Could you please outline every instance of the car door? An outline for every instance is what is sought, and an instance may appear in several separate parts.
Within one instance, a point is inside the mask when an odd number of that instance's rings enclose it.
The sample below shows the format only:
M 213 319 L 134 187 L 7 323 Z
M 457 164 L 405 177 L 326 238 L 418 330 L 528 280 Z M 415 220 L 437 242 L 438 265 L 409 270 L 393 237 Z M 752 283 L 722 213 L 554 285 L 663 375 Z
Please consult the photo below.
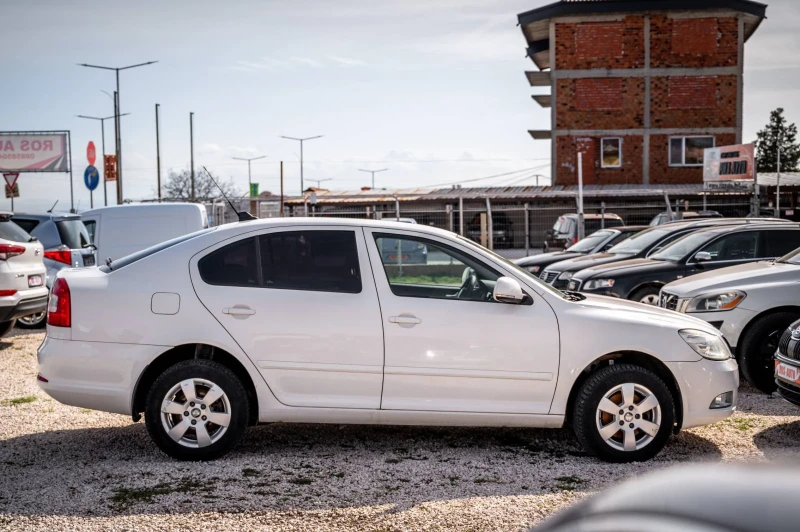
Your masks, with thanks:
M 297 407 L 379 408 L 381 392 L 383 364 L 383 337 L 378 300 L 361 228 L 327 226 L 304 226 L 299 229 L 278 228 L 245 235 L 223 242 L 192 258 L 190 268 L 195 291 L 204 305 L 258 367 L 277 399 L 284 404 Z
M 748 231 L 739 231 L 719 237 L 704 246 L 688 260 L 686 270 L 689 275 L 755 261 L 762 259 L 760 250 L 764 232 L 759 230 L 752 230 Z M 700 262 L 695 258 L 699 252 L 708 252 L 712 260 Z
M 490 296 L 496 281 L 501 275 L 499 269 L 459 243 L 411 231 L 390 231 L 364 228 L 380 302 L 384 328 L 385 360 L 382 409 L 393 410 L 546 414 L 550 410 L 559 364 L 559 332 L 555 315 L 545 300 L 535 295 L 525 305 L 513 305 L 494 302 Z M 423 246 L 427 251 L 425 263 L 407 264 L 402 250 Z M 396 242 L 400 252 L 393 255 L 381 253 L 384 241 Z

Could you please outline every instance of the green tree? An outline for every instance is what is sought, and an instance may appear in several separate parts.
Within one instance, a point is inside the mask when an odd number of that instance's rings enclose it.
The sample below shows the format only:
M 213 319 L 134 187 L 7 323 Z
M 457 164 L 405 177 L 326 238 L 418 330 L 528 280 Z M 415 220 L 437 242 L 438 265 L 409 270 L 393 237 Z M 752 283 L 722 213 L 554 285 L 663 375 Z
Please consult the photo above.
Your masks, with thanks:
M 798 164 L 800 160 L 800 146 L 797 142 L 797 128 L 795 124 L 787 124 L 783 108 L 778 108 L 770 113 L 770 120 L 766 127 L 757 133 L 756 150 L 759 172 L 775 172 L 779 169 L 777 163 L 778 147 L 780 145 L 781 159 L 781 171 L 798 171 Z
M 170 171 L 163 187 L 163 193 L 165 198 L 176 200 L 191 201 L 191 173 L 187 168 L 178 172 Z M 195 194 L 196 200 L 200 202 L 213 200 L 222 197 L 220 191 L 206 172 L 202 168 L 195 171 Z M 241 195 L 233 183 L 232 177 L 226 181 L 222 181 L 220 177 L 215 175 L 214 178 L 228 198 L 235 198 Z

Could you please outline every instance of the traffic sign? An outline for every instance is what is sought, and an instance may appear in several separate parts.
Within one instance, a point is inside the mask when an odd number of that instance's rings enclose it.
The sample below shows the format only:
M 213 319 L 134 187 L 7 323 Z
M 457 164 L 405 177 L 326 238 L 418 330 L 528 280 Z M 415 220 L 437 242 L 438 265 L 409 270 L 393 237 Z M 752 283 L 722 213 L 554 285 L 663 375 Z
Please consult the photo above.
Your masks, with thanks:
M 19 190 L 19 186 L 16 182 L 12 187 L 8 185 L 5 186 L 5 195 L 7 199 L 11 199 L 20 197 Z M 13 206 L 12 209 L 13 211 Z
M 117 177 L 116 160 L 116 155 L 105 155 L 104 162 L 104 175 L 105 181 L 116 181 Z
M 96 149 L 94 144 L 91 140 L 87 146 L 87 159 L 90 166 L 94 166 L 96 161 Z
M 98 171 L 96 167 L 90 165 L 86 169 L 84 175 L 84 181 L 87 188 L 91 191 L 95 190 L 99 183 L 99 175 Z
M 4 173 L 4 178 L 9 187 L 14 187 L 19 176 L 19 173 Z

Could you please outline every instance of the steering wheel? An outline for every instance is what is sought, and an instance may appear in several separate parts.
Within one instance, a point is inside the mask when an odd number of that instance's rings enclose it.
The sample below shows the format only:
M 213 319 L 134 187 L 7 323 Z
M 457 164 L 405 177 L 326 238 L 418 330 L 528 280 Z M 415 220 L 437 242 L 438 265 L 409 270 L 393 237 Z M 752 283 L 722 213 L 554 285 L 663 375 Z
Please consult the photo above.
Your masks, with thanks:
M 462 283 L 460 289 L 455 295 L 456 299 L 476 300 L 485 299 L 487 298 L 487 292 L 485 288 L 478 278 L 477 274 L 473 268 L 467 267 L 462 274 Z

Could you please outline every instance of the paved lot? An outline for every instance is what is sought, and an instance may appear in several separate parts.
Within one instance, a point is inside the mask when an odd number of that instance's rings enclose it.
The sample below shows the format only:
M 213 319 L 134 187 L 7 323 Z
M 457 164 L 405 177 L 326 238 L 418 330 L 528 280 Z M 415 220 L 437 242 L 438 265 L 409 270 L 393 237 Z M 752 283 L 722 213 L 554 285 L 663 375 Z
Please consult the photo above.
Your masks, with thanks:
M 279 530 L 518 530 L 538 522 L 559 509 L 620 480 L 681 462 L 756 461 L 796 461 L 800 456 L 800 410 L 778 399 L 742 391 L 741 412 L 718 425 L 682 432 L 657 459 L 646 464 L 608 465 L 582 454 L 568 431 L 345 426 L 271 425 L 250 429 L 241 447 L 227 458 L 211 463 L 183 463 L 170 460 L 151 445 L 142 422 L 133 424 L 129 418 L 59 405 L 40 392 L 35 383 L 35 352 L 44 334 L 18 332 L 0 341 L 0 490 L 0 529 L 25 530 L 83 529 L 154 530 L 205 529 L 251 530 L 258 527 Z

